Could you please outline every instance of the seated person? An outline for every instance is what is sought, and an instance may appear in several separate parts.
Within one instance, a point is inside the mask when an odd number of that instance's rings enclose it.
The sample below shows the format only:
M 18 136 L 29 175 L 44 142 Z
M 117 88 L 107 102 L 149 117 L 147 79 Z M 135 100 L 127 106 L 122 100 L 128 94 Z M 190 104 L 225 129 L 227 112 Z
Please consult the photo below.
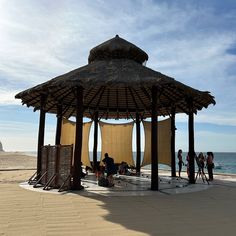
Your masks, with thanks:
M 120 165 L 119 164 L 119 169 L 118 170 L 119 174 L 124 175 L 128 174 L 128 167 L 127 163 L 122 161 Z
M 87 175 L 87 171 L 84 171 L 83 165 L 81 161 L 81 178 L 83 178 Z
M 116 174 L 117 172 L 117 171 L 116 167 L 114 163 L 114 159 L 110 157 L 109 157 L 108 153 L 105 153 L 105 158 L 102 160 L 105 164 L 105 171 L 107 175 L 107 178 L 109 182 L 109 186 L 111 187 L 115 185 L 114 184 L 113 174 Z
M 99 177 L 104 177 L 105 167 L 103 166 L 98 166 L 96 171 L 95 174 L 97 179 L 101 178 Z
M 94 171 L 93 170 L 91 167 L 87 166 L 85 168 L 86 173 Z

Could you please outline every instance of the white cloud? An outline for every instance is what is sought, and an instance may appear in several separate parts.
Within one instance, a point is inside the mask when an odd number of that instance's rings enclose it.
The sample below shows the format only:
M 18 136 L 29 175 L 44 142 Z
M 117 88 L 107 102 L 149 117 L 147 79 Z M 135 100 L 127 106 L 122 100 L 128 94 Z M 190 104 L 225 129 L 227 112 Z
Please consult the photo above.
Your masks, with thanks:
M 236 125 L 235 117 L 236 111 L 236 91 L 235 75 L 228 72 L 235 64 L 235 55 L 226 54 L 227 49 L 236 43 L 236 32 L 230 26 L 234 17 L 233 13 L 222 14 L 219 18 L 212 6 L 206 7 L 187 1 L 182 4 L 153 1 L 149 0 L 137 1 L 105 1 L 101 0 L 93 1 L 36 1 L 22 0 L 20 4 L 16 1 L 0 0 L 0 80 L 1 84 L 0 91 L 0 105 L 20 104 L 14 97 L 16 93 L 27 88 L 46 81 L 56 76 L 86 64 L 90 49 L 95 46 L 113 37 L 117 34 L 140 47 L 149 54 L 149 60 L 147 66 L 173 77 L 180 81 L 200 90 L 209 90 L 215 95 L 217 104 L 199 112 L 195 119 L 196 122 L 207 122 L 217 124 L 227 124 Z M 186 115 L 179 115 L 178 120 L 188 120 Z
M 1 88 L 0 86 L 0 105 L 4 105 L 5 106 L 10 105 L 14 105 L 18 104 L 18 105 L 20 104 L 20 100 L 17 100 L 14 98 L 17 92 L 16 90 L 10 90 L 6 88 Z

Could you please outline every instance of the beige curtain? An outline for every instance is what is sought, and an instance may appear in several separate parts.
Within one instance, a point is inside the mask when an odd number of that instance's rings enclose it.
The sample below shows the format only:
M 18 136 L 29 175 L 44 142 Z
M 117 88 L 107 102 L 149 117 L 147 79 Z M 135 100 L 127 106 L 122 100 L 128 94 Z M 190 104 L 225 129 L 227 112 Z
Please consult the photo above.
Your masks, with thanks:
M 62 122 L 61 137 L 60 141 L 61 145 L 69 145 L 73 144 L 73 148 L 75 144 L 75 131 L 76 123 L 63 118 Z M 91 167 L 91 165 L 89 155 L 89 135 L 92 122 L 88 122 L 83 124 L 83 134 L 82 151 L 82 155 L 81 160 L 83 164 L 83 165 Z
M 171 120 L 170 118 L 165 120 L 158 122 L 158 156 L 159 158 L 157 163 L 164 164 L 171 166 Z M 142 165 L 143 166 L 151 164 L 151 122 L 143 121 L 144 130 L 145 134 L 145 145 L 144 156 L 143 160 Z
M 134 122 L 123 124 L 112 124 L 101 122 L 99 122 L 101 132 L 102 142 L 102 159 L 104 158 L 104 154 L 107 153 L 113 158 L 115 163 L 120 163 L 123 161 L 127 162 L 127 164 L 134 166 L 134 163 L 132 153 L 132 134 Z

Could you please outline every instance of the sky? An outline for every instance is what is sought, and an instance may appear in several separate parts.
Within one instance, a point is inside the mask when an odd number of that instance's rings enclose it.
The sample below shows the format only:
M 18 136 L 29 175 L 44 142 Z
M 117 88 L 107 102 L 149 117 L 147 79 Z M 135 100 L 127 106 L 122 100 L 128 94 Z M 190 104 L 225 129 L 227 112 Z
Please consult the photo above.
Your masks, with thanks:
M 33 107 L 21 106 L 21 101 L 14 98 L 17 93 L 84 65 L 88 63 L 89 52 L 92 48 L 109 39 L 113 38 L 116 34 L 144 50 L 150 56 L 146 66 L 174 78 L 187 85 L 202 91 L 210 91 L 215 98 L 216 104 L 203 109 L 194 116 L 195 126 L 195 150 L 205 152 L 210 150 L 214 152 L 236 152 L 236 25 L 236 0 L 179 0 L 174 1 L 142 0 L 122 0 L 118 1 L 92 0 L 85 1 L 75 0 L 0 0 L 0 140 L 5 151 L 37 151 L 37 146 L 39 119 L 39 112 L 33 112 Z M 176 149 L 188 150 L 188 117 L 184 114 L 176 115 Z M 46 124 L 45 144 L 54 144 L 55 136 L 56 119 L 55 115 L 47 115 Z M 92 139 L 89 147 L 92 151 Z

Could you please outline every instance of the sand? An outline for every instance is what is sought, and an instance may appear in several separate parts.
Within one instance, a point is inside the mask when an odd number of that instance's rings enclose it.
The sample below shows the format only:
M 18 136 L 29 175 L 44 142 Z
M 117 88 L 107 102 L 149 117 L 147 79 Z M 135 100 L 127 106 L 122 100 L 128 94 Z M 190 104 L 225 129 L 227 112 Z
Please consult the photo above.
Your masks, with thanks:
M 19 183 L 25 181 L 34 173 L 35 161 L 35 157 L 29 157 L 21 155 L 18 153 L 0 153 L 0 164 L 0 235 L 76 235 L 179 235 L 215 235 L 235 235 L 236 205 L 236 183 L 228 181 L 235 181 L 235 176 L 224 176 L 224 182 L 220 181 L 221 177 L 216 176 L 215 184 L 209 189 L 202 191 L 183 194 L 169 195 L 158 193 L 151 196 L 130 196 L 118 197 L 88 196 L 75 195 L 42 193 L 27 190 L 19 187 Z

